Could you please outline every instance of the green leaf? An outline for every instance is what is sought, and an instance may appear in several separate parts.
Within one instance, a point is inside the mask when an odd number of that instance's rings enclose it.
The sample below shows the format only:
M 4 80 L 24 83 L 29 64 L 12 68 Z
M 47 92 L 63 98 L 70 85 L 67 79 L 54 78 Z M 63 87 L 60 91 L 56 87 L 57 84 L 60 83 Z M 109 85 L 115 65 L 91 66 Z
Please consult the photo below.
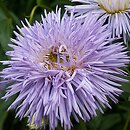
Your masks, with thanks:
M 51 6 L 54 7 L 56 6 L 54 5 L 59 5 L 61 8 L 61 6 L 64 7 L 64 5 L 73 5 L 75 3 L 73 3 L 69 0 L 54 0 L 56 1 L 52 2 Z
M 8 10 L 5 6 L 1 0 L 0 3 L 0 43 L 3 50 L 5 51 L 9 50 L 8 43 L 10 42 L 10 38 L 12 34 L 12 29 L 13 27 L 12 22 L 13 24 L 12 19 L 13 13 L 9 13 L 11 12 L 9 11 Z
M 126 92 L 130 92 L 130 82 L 125 82 L 127 83 L 122 83 L 121 89 L 123 89 L 125 93 Z
M 130 95 L 128 98 L 128 101 L 130 101 Z
M 0 130 L 3 130 L 3 126 L 5 119 L 6 121 L 7 114 L 8 116 L 7 110 L 9 106 L 14 99 L 15 98 L 11 98 L 11 99 L 6 102 L 5 102 L 2 100 L 0 100 Z M 1 90 L 0 97 L 2 96 L 2 92 Z
M 128 111 L 130 110 L 130 102 L 128 101 L 124 101 L 126 102 L 120 102 L 120 105 L 119 103 L 118 108 L 123 110 Z
M 45 5 L 50 5 L 51 2 L 50 2 L 46 0 L 36 0 L 36 2 L 38 6 Z
M 36 0 L 37 5 L 42 5 L 43 4 L 43 0 Z
M 111 130 L 111 129 L 115 124 L 119 123 L 121 119 L 119 114 L 110 114 L 106 116 L 105 115 L 102 119 L 102 122 L 101 122 L 99 130 Z
M 10 38 L 12 34 L 12 27 L 13 29 L 12 23 L 12 19 L 2 19 L 4 20 L 0 20 L 0 43 L 4 51 L 5 51 L 9 50 L 8 43 L 10 43 Z

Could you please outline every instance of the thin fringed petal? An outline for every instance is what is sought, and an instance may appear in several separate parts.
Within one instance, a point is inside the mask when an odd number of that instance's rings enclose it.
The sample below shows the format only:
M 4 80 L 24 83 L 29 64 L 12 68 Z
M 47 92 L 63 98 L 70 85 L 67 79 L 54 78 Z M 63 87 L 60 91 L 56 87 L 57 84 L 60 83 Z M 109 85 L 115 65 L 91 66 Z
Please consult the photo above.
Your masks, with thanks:
M 72 11 L 69 17 L 66 11 L 61 18 L 61 9 L 57 8 L 56 13 L 52 12 L 48 13 L 45 10 L 45 17 L 42 16 L 42 20 L 40 23 L 36 21 L 32 26 L 25 18 L 26 23 L 22 23 L 23 27 L 21 28 L 17 27 L 19 32 L 14 32 L 16 39 L 10 39 L 14 44 L 9 45 L 13 50 L 6 53 L 11 59 L 7 61 L 0 61 L 5 65 L 9 65 L 0 74 L 0 75 L 3 80 L 0 84 L 1 85 L 5 84 L 9 86 L 3 99 L 8 100 L 12 96 L 16 94 L 18 95 L 14 102 L 10 106 L 7 110 L 16 109 L 17 112 L 16 117 L 22 118 L 27 117 L 29 124 L 34 124 L 38 129 L 42 126 L 46 127 L 46 122 L 49 123 L 50 130 L 55 130 L 59 121 L 64 130 L 70 130 L 72 126 L 71 117 L 72 115 L 78 123 L 80 118 L 85 121 L 88 121 L 97 115 L 97 110 L 103 113 L 102 108 L 111 107 L 109 101 L 118 102 L 117 98 L 123 91 L 118 88 L 120 86 L 120 82 L 127 82 L 129 81 L 123 78 L 127 73 L 120 69 L 126 66 L 129 62 L 126 49 L 121 43 L 110 44 L 114 39 L 108 39 L 111 35 L 111 31 L 108 31 L 107 26 L 102 26 L 102 22 L 96 20 L 98 19 L 90 14 L 85 18 L 85 22 L 81 19 L 76 19 Z M 86 0 L 82 0 L 83 4 Z

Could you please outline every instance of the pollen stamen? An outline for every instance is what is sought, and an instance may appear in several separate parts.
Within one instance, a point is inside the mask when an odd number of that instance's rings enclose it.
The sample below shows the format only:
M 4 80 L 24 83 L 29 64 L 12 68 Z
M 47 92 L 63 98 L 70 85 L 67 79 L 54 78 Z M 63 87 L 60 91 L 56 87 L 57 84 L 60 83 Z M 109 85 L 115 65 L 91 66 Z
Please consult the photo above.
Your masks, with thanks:
M 66 64 L 64 63 L 69 62 L 70 58 L 69 53 L 68 55 L 67 47 L 65 45 L 61 45 L 58 47 L 54 47 L 54 46 L 50 48 L 48 52 L 44 57 L 45 58 L 43 62 L 45 62 L 45 66 L 44 67 L 50 70 L 51 69 L 56 69 L 58 68 L 64 71 L 68 71 L 70 74 L 74 74 L 72 73 L 74 72 L 76 68 L 75 65 L 67 66 L 64 65 Z M 77 59 L 75 55 L 73 54 L 72 53 L 72 57 L 74 61 Z

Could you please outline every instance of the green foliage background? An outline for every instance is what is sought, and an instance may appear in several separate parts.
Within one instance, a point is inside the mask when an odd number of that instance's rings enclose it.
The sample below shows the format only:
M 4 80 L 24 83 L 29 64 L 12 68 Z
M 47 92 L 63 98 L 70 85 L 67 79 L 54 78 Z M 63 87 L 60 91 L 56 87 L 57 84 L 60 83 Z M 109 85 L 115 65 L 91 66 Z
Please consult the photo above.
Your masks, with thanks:
M 48 11 L 55 10 L 56 5 L 58 5 L 63 8 L 65 4 L 73 4 L 68 0 L 0 0 L 0 60 L 4 60 L 9 58 L 5 56 L 5 52 L 11 48 L 8 47 L 8 43 L 10 43 L 10 37 L 14 37 L 13 34 L 13 30 L 16 30 L 16 25 L 21 26 L 20 20 L 24 20 L 26 18 L 30 20 L 30 22 L 32 22 L 37 19 L 38 20 L 40 20 L 40 15 L 43 14 L 45 8 Z M 104 114 L 102 114 L 98 113 L 98 116 L 89 122 L 84 123 L 83 121 L 80 121 L 80 123 L 76 123 L 72 118 L 74 127 L 73 125 L 72 130 L 130 130 L 130 82 L 128 83 L 123 83 L 123 85 L 121 88 L 125 91 L 119 99 L 119 103 L 116 105 L 112 103 L 111 102 L 112 108 L 112 110 L 108 109 L 104 110 Z M 27 122 L 27 118 L 21 121 L 19 119 L 15 118 L 15 111 L 10 111 L 8 112 L 6 111 L 8 107 L 14 99 L 16 97 L 14 97 L 5 103 L 3 100 L 0 100 L 0 130 L 27 130 L 31 129 L 27 126 L 26 120 Z M 0 86 L 0 98 L 5 92 L 5 88 L 2 86 Z M 129 69 L 130 71 L 130 68 L 125 68 L 128 73 L 130 74 Z M 130 43 L 128 43 L 128 49 L 130 53 Z M 57 129 L 58 130 L 63 130 L 59 125 Z M 2 71 L 3 67 L 0 63 L 0 71 L 1 69 Z

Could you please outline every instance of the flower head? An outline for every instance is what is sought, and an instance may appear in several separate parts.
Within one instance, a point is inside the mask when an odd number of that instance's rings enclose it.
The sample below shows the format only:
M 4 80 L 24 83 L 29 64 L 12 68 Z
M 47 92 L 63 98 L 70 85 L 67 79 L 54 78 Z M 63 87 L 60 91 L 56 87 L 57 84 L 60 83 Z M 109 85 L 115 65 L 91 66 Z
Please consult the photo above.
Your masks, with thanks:
M 105 22 L 108 21 L 108 27 L 112 32 L 112 37 L 121 37 L 123 35 L 125 43 L 126 41 L 126 35 L 129 35 L 130 37 L 130 0 L 72 0 L 72 2 L 79 2 L 83 3 L 83 5 L 79 5 L 72 7 L 74 6 L 65 6 L 70 10 L 74 9 L 76 13 L 82 17 L 86 17 L 88 13 L 92 13 L 99 18 L 101 18 L 105 19 Z
M 70 16 L 65 13 L 62 18 L 60 9 L 55 12 L 57 13 L 52 12 L 47 14 L 45 11 L 45 17 L 42 17 L 42 22 L 37 22 L 32 26 L 27 22 L 27 26 L 23 25 L 21 29 L 18 26 L 19 33 L 15 32 L 16 39 L 12 39 L 13 44 L 9 44 L 13 49 L 12 51 L 8 51 L 7 54 L 11 57 L 11 61 L 3 61 L 3 64 L 10 65 L 2 71 L 2 76 L 6 82 L 10 84 L 6 94 L 3 98 L 6 99 L 17 93 L 19 95 L 14 102 L 10 105 L 9 109 L 13 109 L 17 108 L 17 116 L 21 118 L 29 117 L 28 121 L 32 124 L 33 123 L 36 127 L 40 127 L 42 123 L 49 122 L 50 130 L 54 130 L 57 125 L 59 120 L 64 129 L 71 129 L 72 124 L 70 116 L 73 116 L 77 122 L 78 120 L 78 116 L 84 120 L 84 121 L 89 120 L 96 115 L 96 111 L 99 110 L 103 113 L 102 108 L 108 107 L 111 108 L 109 104 L 109 99 L 116 103 L 118 101 L 115 96 L 119 96 L 122 91 L 116 87 L 121 85 L 116 81 L 127 81 L 117 75 L 123 75 L 123 71 L 119 68 L 125 66 L 129 61 L 125 51 L 126 48 L 121 45 L 121 43 L 109 44 L 111 42 L 105 39 L 111 35 L 106 29 L 106 26 L 104 26 L 95 18 L 91 19 L 89 15 L 84 22 L 75 19 L 72 12 Z

